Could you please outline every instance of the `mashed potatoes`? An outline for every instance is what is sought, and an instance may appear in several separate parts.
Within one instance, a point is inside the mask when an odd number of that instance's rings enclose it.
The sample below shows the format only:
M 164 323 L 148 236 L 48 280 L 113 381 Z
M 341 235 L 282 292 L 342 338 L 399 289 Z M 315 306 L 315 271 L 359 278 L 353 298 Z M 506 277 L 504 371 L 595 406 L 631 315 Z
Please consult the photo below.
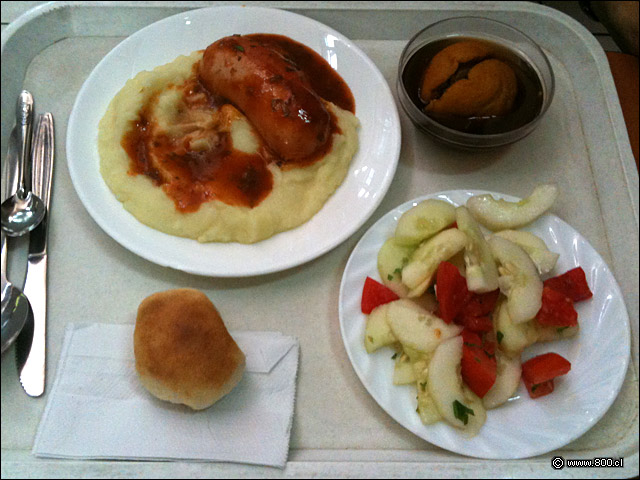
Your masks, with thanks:
M 184 138 L 191 150 L 210 147 L 210 139 L 197 134 L 203 124 L 212 123 L 204 130 L 228 133 L 233 150 L 253 155 L 261 151 L 263 141 L 245 117 L 230 105 L 205 112 L 196 110 L 185 117 L 181 96 L 175 86 L 186 82 L 193 73 L 193 65 L 200 60 L 203 52 L 195 52 L 188 56 L 182 56 L 170 63 L 139 74 L 128 82 L 113 99 L 99 125 L 98 140 L 101 173 L 106 183 L 126 209 L 144 224 L 168 234 L 195 239 L 201 242 L 229 242 L 254 243 L 303 224 L 319 211 L 327 200 L 344 180 L 352 158 L 358 147 L 358 120 L 352 113 L 327 103 L 329 109 L 337 119 L 338 133 L 334 133 L 332 148 L 322 159 L 307 166 L 282 169 L 274 161 L 266 163 L 273 185 L 264 198 L 258 199 L 252 207 L 217 198 L 208 199 L 194 208 L 181 210 L 167 192 L 167 187 L 148 175 L 132 172 L 130 157 L 122 144 L 123 139 L 140 118 L 142 108 L 149 108 L 156 129 L 167 136 Z

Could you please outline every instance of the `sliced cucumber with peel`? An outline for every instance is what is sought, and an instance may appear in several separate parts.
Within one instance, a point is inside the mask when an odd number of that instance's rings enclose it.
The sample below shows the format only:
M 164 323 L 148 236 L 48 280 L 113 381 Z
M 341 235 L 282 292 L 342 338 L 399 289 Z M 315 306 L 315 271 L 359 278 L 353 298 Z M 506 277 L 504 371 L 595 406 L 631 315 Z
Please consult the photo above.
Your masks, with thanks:
M 396 242 L 400 245 L 416 246 L 423 241 L 431 237 L 450 225 L 455 221 L 455 207 L 447 202 L 435 199 L 427 199 L 418 204 L 407 211 L 401 216 L 396 227 L 395 236 Z
M 435 273 L 438 267 L 441 262 L 447 260 L 463 249 L 467 242 L 467 238 L 465 234 L 458 229 L 453 228 L 442 231 L 419 246 L 414 252 L 409 262 L 402 271 L 402 281 L 409 289 L 408 297 L 416 297 L 422 295 L 427 289 L 432 282 Z
M 486 412 L 481 399 L 464 385 L 460 372 L 460 368 L 462 356 L 463 341 L 461 336 L 456 336 L 445 341 L 438 346 L 429 365 L 427 388 L 439 412 L 447 423 L 459 429 L 469 436 L 477 434 L 486 420 Z
M 426 366 L 416 373 L 417 403 L 417 412 L 423 424 L 428 425 L 435 423 L 443 419 L 439 411 L 435 402 L 428 388 L 428 368 Z
M 466 235 L 467 239 L 467 243 L 464 250 L 464 255 L 467 286 L 468 290 L 479 293 L 485 293 L 498 289 L 498 270 L 489 246 L 484 237 L 477 223 L 466 207 L 462 206 L 456 209 L 456 221 L 458 229 Z
M 526 225 L 532 222 L 549 210 L 557 198 L 558 190 L 556 186 L 551 184 L 537 186 L 530 196 L 518 202 L 510 202 L 503 199 L 496 200 L 489 194 L 478 195 L 470 198 L 466 205 L 476 220 L 484 226 L 493 231 L 518 228 Z
M 508 230 L 504 230 L 494 234 L 514 243 L 521 247 L 530 257 L 541 275 L 548 273 L 554 269 L 560 255 L 550 251 L 544 241 L 532 233 L 524 231 Z
M 541 308 L 543 284 L 539 277 L 537 269 L 530 257 L 521 247 L 510 241 L 498 236 L 491 236 L 488 241 L 492 253 L 499 265 L 499 281 L 500 289 L 507 297 L 507 305 L 511 319 L 515 323 L 521 323 L 533 319 Z
M 365 329 L 365 334 L 364 343 L 367 353 L 372 353 L 382 347 L 390 345 L 397 341 L 390 328 L 387 318 L 387 313 L 389 308 L 389 304 L 384 304 L 374 308 L 367 317 Z
M 577 335 L 579 331 L 579 325 L 563 327 L 541 325 L 536 322 L 534 322 L 537 334 L 536 342 L 549 342 L 571 338 Z
M 382 282 L 400 297 L 406 297 L 408 293 L 408 288 L 401 282 L 401 272 L 404 266 L 408 263 L 412 254 L 416 247 L 399 245 L 396 241 L 395 237 L 391 237 L 383 244 L 378 253 L 377 260 L 377 267 Z
M 403 352 L 397 355 L 394 366 L 393 383 L 395 385 L 403 385 L 415 383 L 416 379 L 416 375 L 414 369 L 414 365 L 412 364 L 409 356 Z
M 460 333 L 461 327 L 454 324 L 447 324 L 441 319 L 416 305 L 408 299 L 400 299 L 389 303 L 386 318 L 393 335 L 403 346 L 423 353 L 431 353 L 443 341 Z
M 482 400 L 486 409 L 490 409 L 495 408 L 505 403 L 514 395 L 518 388 L 520 383 L 522 370 L 520 356 L 510 357 L 506 355 L 498 348 L 495 353 L 497 366 L 496 375 L 496 379 L 493 385 L 485 395 Z
M 499 348 L 511 356 L 519 356 L 524 349 L 537 341 L 538 335 L 534 322 L 514 323 L 509 314 L 506 301 L 499 300 L 493 315 L 493 320 L 494 328 Z

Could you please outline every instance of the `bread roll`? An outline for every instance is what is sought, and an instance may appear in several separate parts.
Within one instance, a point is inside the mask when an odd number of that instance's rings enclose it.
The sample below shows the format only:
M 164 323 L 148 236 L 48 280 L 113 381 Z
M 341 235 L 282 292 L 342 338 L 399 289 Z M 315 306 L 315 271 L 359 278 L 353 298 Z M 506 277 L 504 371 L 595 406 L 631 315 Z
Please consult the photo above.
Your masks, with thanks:
M 136 369 L 142 384 L 151 394 L 165 401 L 184 404 L 196 410 L 208 408 L 234 388 L 242 377 L 245 365 L 245 356 L 230 335 L 214 305 L 202 292 L 192 289 L 175 289 L 154 294 L 143 300 L 138 310 L 134 335 L 134 349 Z

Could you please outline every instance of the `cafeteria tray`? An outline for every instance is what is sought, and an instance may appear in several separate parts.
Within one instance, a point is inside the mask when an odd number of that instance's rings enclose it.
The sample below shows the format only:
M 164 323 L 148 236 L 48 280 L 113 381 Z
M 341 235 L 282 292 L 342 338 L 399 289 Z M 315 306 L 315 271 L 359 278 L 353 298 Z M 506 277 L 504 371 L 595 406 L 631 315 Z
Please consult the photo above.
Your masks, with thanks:
M 96 64 L 125 37 L 158 20 L 190 9 L 241 2 L 49 2 L 24 14 L 2 31 L 2 107 L 1 158 L 4 163 L 16 96 L 23 87 L 35 94 L 37 112 L 52 111 L 56 122 L 56 169 L 53 183 L 49 273 L 48 390 L 56 373 L 65 326 L 68 322 L 133 323 L 139 302 L 153 292 L 176 287 L 199 288 L 223 311 L 230 330 L 276 330 L 300 338 L 301 356 L 289 460 L 284 470 L 226 463 L 56 460 L 35 458 L 30 452 L 47 397 L 28 399 L 19 385 L 11 348 L 2 358 L 1 403 L 2 415 L 1 478 L 52 477 L 316 477 L 560 477 L 637 477 L 638 471 L 638 177 L 616 91 L 604 52 L 593 36 L 576 21 L 550 8 L 527 2 L 255 2 L 251 5 L 279 7 L 316 19 L 347 36 L 369 56 L 384 75 L 395 95 L 398 57 L 409 38 L 426 25 L 452 16 L 479 15 L 509 23 L 531 36 L 547 52 L 556 75 L 556 96 L 544 120 L 530 136 L 501 151 L 472 154 L 438 146 L 415 129 L 401 109 L 402 149 L 396 175 L 384 200 L 366 224 L 340 246 L 309 263 L 279 273 L 247 278 L 213 278 L 196 276 L 152 264 L 121 247 L 95 224 L 76 195 L 67 169 L 65 146 L 67 122 L 78 91 Z M 351 366 L 339 332 L 338 297 L 342 274 L 350 253 L 363 233 L 386 212 L 412 198 L 435 192 L 462 188 L 497 191 L 525 198 L 537 184 L 555 180 L 562 192 L 552 211 L 579 231 L 609 264 L 622 290 L 631 322 L 632 356 L 621 392 L 606 415 L 584 435 L 558 451 L 530 459 L 505 461 L 480 460 L 454 454 L 429 444 L 398 425 L 368 394 Z M 551 459 L 557 455 L 573 459 L 604 457 L 624 458 L 624 468 L 552 470 Z M 9 267 L 12 280 L 24 273 L 25 241 L 13 242 Z

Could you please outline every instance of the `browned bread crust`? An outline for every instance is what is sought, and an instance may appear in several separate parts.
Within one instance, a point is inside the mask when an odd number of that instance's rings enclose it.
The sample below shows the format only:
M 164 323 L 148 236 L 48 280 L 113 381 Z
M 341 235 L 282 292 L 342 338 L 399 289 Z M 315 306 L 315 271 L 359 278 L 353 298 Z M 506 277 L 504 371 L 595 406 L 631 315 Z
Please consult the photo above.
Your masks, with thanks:
M 143 300 L 139 307 L 134 334 L 134 349 L 136 368 L 142 383 L 155 397 L 175 403 L 183 403 L 197 410 L 207 408 L 228 393 L 239 382 L 245 367 L 245 357 L 227 330 L 216 308 L 203 292 L 192 289 L 175 289 L 154 294 Z

